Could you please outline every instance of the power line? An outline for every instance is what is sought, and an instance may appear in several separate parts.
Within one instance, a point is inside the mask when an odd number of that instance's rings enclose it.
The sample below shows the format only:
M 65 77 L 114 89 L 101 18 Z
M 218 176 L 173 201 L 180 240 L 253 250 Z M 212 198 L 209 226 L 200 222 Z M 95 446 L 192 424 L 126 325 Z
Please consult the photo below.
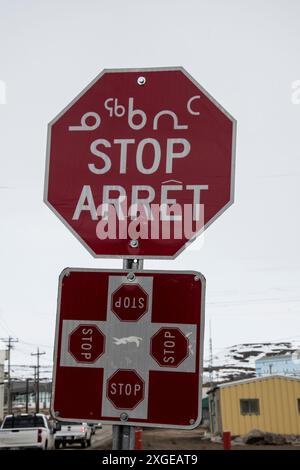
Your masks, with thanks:
M 11 367 L 20 368 L 25 368 L 34 367 L 30 364 L 11 364 Z M 52 368 L 52 364 L 42 364 L 44 365 L 40 365 L 40 369 L 51 368 Z
M 32 346 L 40 346 L 46 348 L 53 349 L 53 346 L 42 344 L 33 343 L 22 341 L 20 341 L 20 343 L 25 345 Z
M 10 328 L 4 319 L 1 313 L 0 314 L 0 325 L 2 325 L 2 327 L 8 335 L 17 336 L 15 332 Z

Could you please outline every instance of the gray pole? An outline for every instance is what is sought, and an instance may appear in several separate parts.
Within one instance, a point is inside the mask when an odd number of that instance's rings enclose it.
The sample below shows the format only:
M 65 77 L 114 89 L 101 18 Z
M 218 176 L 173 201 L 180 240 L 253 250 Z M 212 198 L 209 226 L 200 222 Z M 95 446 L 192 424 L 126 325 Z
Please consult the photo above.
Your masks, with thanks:
M 36 376 L 36 413 L 39 413 L 39 399 L 40 401 L 39 394 L 39 371 L 40 367 L 39 358 L 41 355 L 46 354 L 45 352 L 39 352 L 39 348 L 37 348 L 37 353 L 31 353 L 32 356 L 37 356 Z
M 122 425 L 113 425 L 113 444 L 112 449 L 115 450 L 134 450 L 135 446 L 135 428 L 134 426 Z
M 113 441 L 112 450 L 134 450 L 135 446 L 135 427 L 128 425 L 113 425 Z M 123 269 L 133 271 L 141 271 L 143 268 L 143 259 L 123 259 Z
M 27 378 L 26 379 L 26 407 L 25 412 L 28 413 L 29 397 L 29 380 L 31 379 Z

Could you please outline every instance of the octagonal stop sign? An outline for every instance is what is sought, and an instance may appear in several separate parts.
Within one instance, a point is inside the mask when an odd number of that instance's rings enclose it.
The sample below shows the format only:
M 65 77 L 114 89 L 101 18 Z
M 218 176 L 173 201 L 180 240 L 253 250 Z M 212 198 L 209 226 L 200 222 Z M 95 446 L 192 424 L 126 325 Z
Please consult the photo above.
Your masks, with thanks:
M 162 257 L 175 258 L 184 247 L 215 220 L 233 201 L 234 177 L 235 121 L 183 68 L 151 69 L 105 70 L 49 124 L 44 201 L 95 257 L 108 256 L 135 258 Z
M 140 377 L 136 371 L 132 370 L 118 370 L 110 377 L 107 383 L 107 397 L 113 404 L 116 408 L 123 409 L 133 409 L 143 400 L 144 396 L 144 380 Z
M 84 363 L 92 363 L 96 361 L 104 352 L 105 348 L 105 338 L 103 334 L 98 327 L 92 324 L 81 324 L 70 334 L 69 339 L 69 343 L 68 348 L 70 352 L 77 362 Z
M 144 290 L 139 284 L 122 284 L 112 295 L 112 310 L 119 319 L 123 321 L 138 321 L 146 312 L 148 308 L 148 294 Z
M 181 363 L 188 357 L 189 351 L 188 347 L 189 343 L 187 338 L 182 331 L 177 328 L 161 328 L 151 339 L 151 355 L 156 361 L 160 366 L 169 367 L 177 367 Z

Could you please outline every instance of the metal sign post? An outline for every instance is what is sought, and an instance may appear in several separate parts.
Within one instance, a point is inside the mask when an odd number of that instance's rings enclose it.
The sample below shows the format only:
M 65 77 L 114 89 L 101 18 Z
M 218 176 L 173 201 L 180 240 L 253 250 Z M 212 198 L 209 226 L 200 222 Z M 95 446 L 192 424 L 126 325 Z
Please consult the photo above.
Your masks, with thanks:
M 113 433 L 112 450 L 134 450 L 135 446 L 135 426 L 117 425 L 112 425 Z M 141 271 L 143 268 L 143 259 L 123 259 L 123 269 L 133 271 Z
M 117 425 L 113 425 L 113 441 L 112 450 L 134 450 L 135 448 L 135 427 L 131 426 Z

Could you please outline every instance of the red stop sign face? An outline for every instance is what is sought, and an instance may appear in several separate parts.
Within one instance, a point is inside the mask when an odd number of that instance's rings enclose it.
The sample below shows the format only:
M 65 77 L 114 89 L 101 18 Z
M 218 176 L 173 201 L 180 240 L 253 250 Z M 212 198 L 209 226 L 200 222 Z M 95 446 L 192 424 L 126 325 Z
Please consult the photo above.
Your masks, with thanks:
M 116 290 L 112 295 L 112 311 L 117 315 L 120 320 L 125 321 L 138 321 L 146 312 L 148 308 L 148 296 L 141 286 L 137 284 L 124 284 Z
M 182 67 L 173 69 L 109 70 L 103 72 L 49 124 L 45 194 L 45 201 L 94 256 L 111 256 L 135 258 L 159 257 L 174 258 L 204 228 L 214 221 L 233 201 L 234 146 L 235 138 L 235 121 Z
M 69 351 L 77 362 L 86 363 L 93 363 L 104 353 L 105 349 L 105 338 L 102 332 L 98 328 L 97 326 L 88 324 L 82 324 L 77 327 L 70 335 L 69 340 Z
M 179 364 L 183 362 L 183 360 L 187 358 L 189 353 L 188 344 L 188 340 L 186 336 L 177 328 L 162 328 L 152 337 L 151 342 L 151 354 L 152 356 L 160 366 L 169 367 L 178 367 Z
M 136 372 L 132 370 L 117 370 L 109 379 L 107 383 L 107 397 L 113 404 L 116 408 L 123 409 L 133 409 L 143 400 L 144 396 L 144 382 L 142 378 Z

